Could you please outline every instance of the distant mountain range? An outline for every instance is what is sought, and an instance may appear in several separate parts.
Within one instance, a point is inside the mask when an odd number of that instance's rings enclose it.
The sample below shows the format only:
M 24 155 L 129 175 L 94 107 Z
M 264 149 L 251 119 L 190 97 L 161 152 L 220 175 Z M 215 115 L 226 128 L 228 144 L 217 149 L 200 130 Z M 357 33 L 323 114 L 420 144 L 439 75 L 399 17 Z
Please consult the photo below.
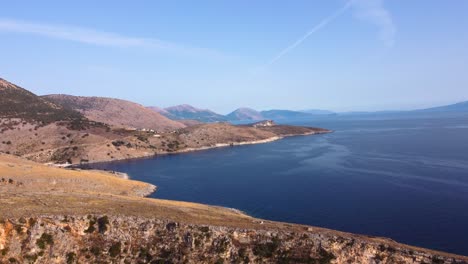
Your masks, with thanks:
M 257 121 L 270 119 L 275 120 L 296 119 L 313 118 L 318 115 L 333 114 L 333 112 L 322 110 L 315 110 L 312 113 L 288 110 L 274 110 L 262 111 L 260 112 L 250 108 L 239 108 L 232 112 L 226 115 L 219 114 L 207 109 L 200 109 L 189 105 L 186 104 L 165 108 L 154 107 L 154 106 L 148 108 L 161 114 L 173 120 L 194 120 L 204 122 L 216 122 L 239 121 Z
M 222 115 L 206 109 L 200 109 L 186 104 L 162 109 L 157 107 L 149 107 L 150 109 L 159 113 L 173 120 L 195 120 L 201 122 L 224 122 L 228 121 L 235 122 L 240 121 L 283 120 L 312 119 L 310 120 L 334 117 L 334 118 L 345 117 L 371 118 L 378 117 L 419 117 L 446 114 L 461 114 L 468 113 L 468 101 L 449 105 L 430 108 L 404 111 L 385 111 L 363 112 L 342 112 L 338 113 L 332 111 L 316 109 L 303 110 L 299 111 L 275 109 L 273 110 L 259 111 L 249 108 L 239 108 L 226 115 Z

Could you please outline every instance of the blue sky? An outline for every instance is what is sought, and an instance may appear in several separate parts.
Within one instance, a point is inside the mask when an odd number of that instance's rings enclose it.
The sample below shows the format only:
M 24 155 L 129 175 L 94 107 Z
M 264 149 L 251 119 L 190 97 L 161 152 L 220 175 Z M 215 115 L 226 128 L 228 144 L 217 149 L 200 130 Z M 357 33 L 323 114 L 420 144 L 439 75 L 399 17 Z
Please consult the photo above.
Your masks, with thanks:
M 5 1 L 1 4 L 0 21 L 0 76 L 39 94 L 61 93 L 77 95 L 91 95 L 113 97 L 131 100 L 146 105 L 167 106 L 184 103 L 225 113 L 242 106 L 258 109 L 328 109 L 337 111 L 362 110 L 409 109 L 468 100 L 468 0 L 386 0 L 268 1 L 264 0 L 212 1 L 48 1 Z

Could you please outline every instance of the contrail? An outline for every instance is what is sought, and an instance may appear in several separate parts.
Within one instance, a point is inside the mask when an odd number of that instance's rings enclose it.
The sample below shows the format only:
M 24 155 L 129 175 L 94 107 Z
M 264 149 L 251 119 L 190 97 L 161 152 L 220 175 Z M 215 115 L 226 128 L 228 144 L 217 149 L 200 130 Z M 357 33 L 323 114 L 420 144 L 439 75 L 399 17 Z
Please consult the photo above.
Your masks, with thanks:
M 349 9 L 352 4 L 355 0 L 349 0 L 343 7 L 339 9 L 329 16 L 324 19 L 319 23 L 315 26 L 303 36 L 296 41 L 292 44 L 283 50 L 276 56 L 271 60 L 269 62 L 267 65 L 269 66 L 273 64 L 286 54 L 288 53 L 298 46 L 304 41 L 311 35 L 318 31 L 325 26 L 340 16 L 348 9 Z

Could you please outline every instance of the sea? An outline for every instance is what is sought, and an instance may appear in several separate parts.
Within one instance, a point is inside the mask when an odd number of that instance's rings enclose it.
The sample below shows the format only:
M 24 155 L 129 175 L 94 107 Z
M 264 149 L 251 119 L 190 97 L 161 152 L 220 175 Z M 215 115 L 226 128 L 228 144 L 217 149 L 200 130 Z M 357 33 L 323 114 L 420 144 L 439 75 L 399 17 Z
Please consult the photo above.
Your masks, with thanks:
M 187 201 L 235 208 L 255 217 L 271 220 L 323 227 L 342 231 L 390 238 L 402 243 L 464 255 L 468 255 L 468 120 L 468 116 L 421 118 L 319 118 L 312 120 L 282 120 L 283 123 L 327 128 L 334 131 L 329 134 L 291 137 L 270 143 L 221 148 L 189 153 L 106 163 L 92 164 L 93 168 L 118 171 L 128 173 L 132 179 L 148 182 L 158 186 L 157 191 L 150 196 L 156 198 Z

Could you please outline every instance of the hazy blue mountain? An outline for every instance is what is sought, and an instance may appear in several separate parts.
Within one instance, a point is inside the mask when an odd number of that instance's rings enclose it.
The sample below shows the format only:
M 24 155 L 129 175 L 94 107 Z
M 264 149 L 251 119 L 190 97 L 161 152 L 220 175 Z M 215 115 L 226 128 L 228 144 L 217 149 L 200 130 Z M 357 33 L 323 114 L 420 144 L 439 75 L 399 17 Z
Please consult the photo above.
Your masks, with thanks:
M 400 118 L 415 118 L 440 117 L 447 117 L 467 115 L 468 113 L 468 101 L 458 103 L 449 105 L 414 110 L 398 111 L 386 111 L 364 112 L 348 112 L 340 113 L 336 116 L 341 117 L 364 118 L 366 119 L 373 118 L 383 118 L 387 119 Z
M 161 114 L 165 115 L 169 118 L 176 120 L 195 120 L 203 122 L 220 122 L 225 121 L 228 119 L 224 116 L 216 113 L 210 110 L 206 109 L 202 109 L 196 108 L 190 105 L 184 104 L 180 105 L 166 108 L 162 109 L 165 111 L 160 111 Z
M 314 118 L 315 115 L 308 113 L 296 111 L 288 110 L 269 110 L 267 111 L 262 111 L 260 112 L 262 116 L 266 119 L 276 120 L 287 119 L 307 119 Z
M 261 113 L 253 109 L 249 108 L 239 108 L 227 115 L 226 116 L 227 119 L 231 121 L 235 121 L 252 120 L 256 120 L 256 121 L 265 119 Z
M 310 113 L 308 114 L 319 115 L 330 115 L 335 114 L 335 112 L 327 110 L 317 109 L 308 109 L 306 110 L 302 110 L 299 112 Z
M 418 110 L 412 111 L 415 112 L 468 112 L 468 101 L 464 101 L 466 102 L 462 102 L 454 104 L 443 106 L 429 108 L 425 109 Z
M 367 111 L 345 112 L 337 113 L 327 110 L 311 109 L 299 111 L 276 109 L 264 111 L 260 112 L 250 108 L 239 108 L 225 116 L 206 109 L 201 109 L 188 105 L 181 105 L 170 107 L 163 109 L 155 107 L 148 107 L 151 109 L 158 112 L 171 119 L 176 120 L 195 120 L 203 122 L 217 122 L 230 121 L 235 122 L 269 120 L 292 120 L 296 119 L 307 120 L 312 120 L 332 118 L 348 118 L 373 119 L 412 118 L 419 118 L 439 116 L 458 116 L 468 114 L 468 101 L 449 105 L 416 110 L 402 111 L 395 110 L 383 111 Z

